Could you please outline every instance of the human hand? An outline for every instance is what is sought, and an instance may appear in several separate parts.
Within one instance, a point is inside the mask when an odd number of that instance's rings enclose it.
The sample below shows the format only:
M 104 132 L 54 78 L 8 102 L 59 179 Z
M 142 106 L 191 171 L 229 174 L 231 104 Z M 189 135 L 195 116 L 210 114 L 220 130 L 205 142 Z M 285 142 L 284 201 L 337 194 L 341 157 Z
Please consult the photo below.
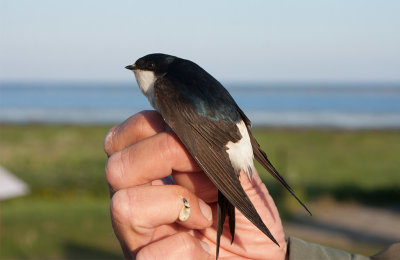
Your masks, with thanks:
M 144 111 L 131 117 L 121 124 L 112 128 L 107 135 L 104 142 L 104 148 L 109 158 L 106 165 L 106 177 L 110 187 L 111 203 L 110 207 L 113 229 L 120 242 L 126 259 L 186 259 L 215 259 L 216 229 L 217 189 L 195 162 L 175 134 L 170 131 L 159 114 L 154 111 Z M 227 220 L 221 240 L 219 259 L 284 259 L 286 254 L 286 243 L 280 217 L 272 198 L 255 170 L 251 182 L 245 173 L 241 173 L 240 180 L 243 187 L 259 214 L 278 242 L 280 247 L 275 244 L 240 213 L 236 209 L 236 224 L 235 239 L 232 245 Z M 185 221 L 180 221 L 178 217 L 183 205 L 182 198 L 186 198 L 191 206 L 190 217 Z M 162 179 L 172 174 L 175 185 L 165 185 Z

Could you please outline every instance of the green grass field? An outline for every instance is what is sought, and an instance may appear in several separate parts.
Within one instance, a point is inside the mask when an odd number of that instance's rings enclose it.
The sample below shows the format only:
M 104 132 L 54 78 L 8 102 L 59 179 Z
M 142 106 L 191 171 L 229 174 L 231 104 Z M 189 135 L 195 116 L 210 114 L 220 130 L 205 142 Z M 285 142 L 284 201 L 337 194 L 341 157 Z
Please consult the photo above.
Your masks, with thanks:
M 31 190 L 29 195 L 21 198 L 5 201 L 0 204 L 1 223 L 0 238 L 0 259 L 121 259 L 122 255 L 118 243 L 113 234 L 109 218 L 108 191 L 104 176 L 104 166 L 106 159 L 103 149 L 103 139 L 110 126 L 33 125 L 0 125 L 0 164 L 29 184 Z M 340 201 L 352 201 L 365 204 L 371 204 L 383 207 L 398 202 L 400 182 L 399 173 L 400 131 L 354 131 L 259 129 L 254 134 L 273 162 L 300 196 L 306 201 L 316 200 L 323 196 L 329 196 Z M 290 209 L 298 206 L 265 172 L 258 169 L 277 203 L 283 217 L 290 218 Z

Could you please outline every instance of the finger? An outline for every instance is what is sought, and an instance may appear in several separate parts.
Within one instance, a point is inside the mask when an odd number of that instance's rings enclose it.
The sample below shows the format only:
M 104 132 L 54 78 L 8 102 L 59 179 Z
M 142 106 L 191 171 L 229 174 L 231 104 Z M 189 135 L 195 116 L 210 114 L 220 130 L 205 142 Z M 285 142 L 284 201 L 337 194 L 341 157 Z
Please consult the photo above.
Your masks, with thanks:
M 176 172 L 172 174 L 175 184 L 183 186 L 203 200 L 208 203 L 212 203 L 217 201 L 218 189 L 212 182 L 205 174 L 200 174 L 196 172 L 192 173 L 188 172 L 188 173 Z
M 108 160 L 106 164 L 106 176 L 107 180 L 113 189 L 116 190 L 150 183 L 151 181 L 163 178 L 171 174 L 173 170 L 182 172 L 183 171 L 200 171 L 200 169 L 193 159 L 178 139 L 175 134 L 163 132 L 152 137 L 142 140 L 134 145 L 113 154 Z
M 108 156 L 133 144 L 138 141 L 151 136 L 155 134 L 164 130 L 166 125 L 161 116 L 158 112 L 154 111 L 143 111 L 139 113 L 132 116 L 119 125 L 115 126 L 109 130 L 104 140 L 104 150 Z
M 163 186 L 143 186 L 121 190 L 115 193 L 111 200 L 111 214 L 113 222 L 113 226 L 116 231 L 118 237 L 127 244 L 131 250 L 135 250 L 140 247 L 144 246 L 154 240 L 177 231 L 175 230 L 166 230 L 163 232 L 154 233 L 154 229 L 163 225 L 174 223 L 179 223 L 181 226 L 192 229 L 203 229 L 212 225 L 212 212 L 210 207 L 203 201 L 198 198 L 192 193 L 183 187 L 175 185 L 167 185 Z M 179 221 L 179 216 L 184 206 L 183 198 L 185 198 L 190 206 L 190 212 L 186 221 Z
M 173 260 L 178 259 L 208 259 L 210 256 L 210 249 L 206 243 L 197 239 L 189 234 L 185 232 L 181 232 L 176 234 L 155 242 L 147 246 L 140 250 L 135 259 L 169 259 Z
M 192 193 L 183 187 L 176 185 L 166 185 L 164 186 L 143 186 L 121 190 L 115 193 L 111 200 L 111 211 L 113 218 L 120 223 L 129 223 L 137 234 L 143 234 L 163 224 L 170 224 L 178 221 L 182 226 L 193 229 L 202 229 L 212 225 L 212 215 L 211 208 L 203 201 L 198 198 Z M 178 219 L 181 211 L 184 207 L 183 198 L 185 198 L 190 206 L 190 213 L 188 218 L 184 222 Z

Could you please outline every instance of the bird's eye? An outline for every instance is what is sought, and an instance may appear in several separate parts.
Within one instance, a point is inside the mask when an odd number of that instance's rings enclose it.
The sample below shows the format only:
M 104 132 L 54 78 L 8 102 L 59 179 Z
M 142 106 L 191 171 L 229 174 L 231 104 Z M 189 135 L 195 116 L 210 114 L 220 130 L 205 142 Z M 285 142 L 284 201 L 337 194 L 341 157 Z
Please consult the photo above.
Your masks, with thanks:
M 154 63 L 150 63 L 149 66 L 150 68 L 154 68 L 155 66 L 155 64 Z

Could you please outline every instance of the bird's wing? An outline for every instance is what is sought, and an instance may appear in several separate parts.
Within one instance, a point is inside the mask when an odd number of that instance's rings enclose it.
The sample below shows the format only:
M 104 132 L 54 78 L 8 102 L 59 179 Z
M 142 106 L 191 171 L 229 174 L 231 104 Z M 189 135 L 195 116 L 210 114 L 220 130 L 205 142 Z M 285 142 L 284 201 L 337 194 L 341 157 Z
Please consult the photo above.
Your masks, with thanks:
M 184 83 L 178 79 L 167 74 L 155 82 L 154 89 L 155 103 L 164 120 L 176 134 L 198 164 L 204 171 L 209 178 L 217 187 L 220 192 L 256 226 L 272 240 L 277 244 L 277 242 L 263 222 L 250 200 L 244 191 L 237 176 L 232 166 L 226 148 L 226 144 L 230 141 L 235 142 L 241 139 L 241 135 L 233 119 L 241 117 L 235 109 L 236 115 L 229 115 L 231 108 L 221 106 L 208 99 L 201 98 L 200 87 L 196 81 L 190 85 Z M 216 109 L 224 110 L 221 114 L 222 118 L 218 118 L 219 114 L 214 113 Z M 214 90 L 204 89 L 205 92 Z M 192 88 L 189 92 L 186 88 Z
M 295 194 L 293 190 L 279 173 L 272 164 L 267 157 L 266 153 L 262 150 L 259 144 L 251 132 L 249 128 L 251 126 L 251 122 L 250 121 L 241 109 L 238 106 L 238 110 L 245 123 L 246 123 L 252 146 L 255 159 L 277 180 L 280 184 L 288 190 L 291 194 L 304 208 L 310 215 L 312 215 L 310 211 L 305 205 Z

